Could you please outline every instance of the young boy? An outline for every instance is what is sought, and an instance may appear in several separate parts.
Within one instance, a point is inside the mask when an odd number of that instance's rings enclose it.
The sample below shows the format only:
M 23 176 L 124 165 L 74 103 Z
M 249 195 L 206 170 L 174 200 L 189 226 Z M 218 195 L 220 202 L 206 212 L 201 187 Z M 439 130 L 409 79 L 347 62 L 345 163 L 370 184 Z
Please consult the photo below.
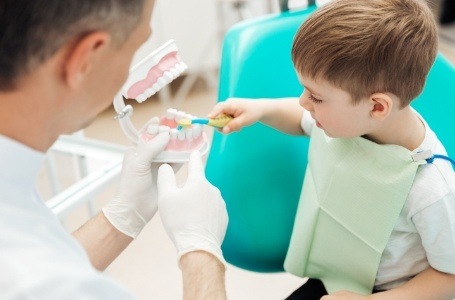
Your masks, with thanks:
M 258 121 L 290 134 L 311 136 L 308 165 L 285 267 L 288 272 L 312 279 L 291 295 L 288 299 L 386 299 L 455 299 L 455 177 L 450 162 L 442 159 L 428 160 L 435 154 L 447 155 L 443 146 L 420 115 L 408 105 L 422 92 L 428 72 L 437 54 L 437 33 L 433 15 L 425 4 L 416 0 L 335 0 L 317 10 L 301 27 L 296 35 L 292 50 L 293 62 L 304 91 L 299 99 L 230 99 L 215 106 L 209 118 L 225 112 L 235 118 L 221 130 L 225 133 L 237 131 Z

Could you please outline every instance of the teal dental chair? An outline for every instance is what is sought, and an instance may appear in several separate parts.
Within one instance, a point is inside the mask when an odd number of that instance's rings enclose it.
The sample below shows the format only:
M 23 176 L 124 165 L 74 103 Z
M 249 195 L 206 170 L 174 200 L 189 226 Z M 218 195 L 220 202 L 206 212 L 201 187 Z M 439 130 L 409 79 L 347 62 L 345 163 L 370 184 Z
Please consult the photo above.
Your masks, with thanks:
M 283 264 L 289 243 L 307 160 L 308 138 L 289 136 L 261 124 L 256 124 L 226 136 L 215 131 L 206 169 L 207 178 L 220 189 L 225 200 L 230 220 L 222 248 L 226 260 L 230 263 L 244 269 L 260 272 L 276 272 L 283 271 Z M 298 81 L 292 65 L 290 52 L 294 35 L 298 28 L 316 8 L 313 2 L 307 9 L 290 12 L 287 8 L 287 1 L 282 1 L 282 13 L 239 23 L 228 31 L 223 42 L 218 101 L 224 101 L 230 97 L 261 98 L 296 97 L 301 94 L 302 88 Z M 455 95 L 455 69 L 440 54 L 431 70 L 425 90 L 415 103 L 415 108 L 423 115 L 445 144 L 450 156 L 455 157 L 454 121 Z
M 450 158 L 455 159 L 455 67 L 443 55 L 439 54 L 436 59 L 428 76 L 426 84 L 422 93 L 418 98 L 413 101 L 412 105 L 423 117 L 444 145 Z

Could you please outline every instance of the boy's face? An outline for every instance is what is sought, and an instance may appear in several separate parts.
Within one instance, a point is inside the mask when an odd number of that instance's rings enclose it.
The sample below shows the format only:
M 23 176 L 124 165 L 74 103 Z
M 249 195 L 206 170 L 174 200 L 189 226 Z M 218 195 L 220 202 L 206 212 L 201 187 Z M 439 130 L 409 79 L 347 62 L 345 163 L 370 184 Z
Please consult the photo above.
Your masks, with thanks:
M 316 122 L 316 126 L 324 130 L 327 135 L 331 137 L 344 138 L 349 138 L 361 136 L 366 134 L 371 130 L 372 122 L 370 114 L 371 103 L 366 100 L 354 105 L 351 97 L 349 93 L 332 85 L 324 80 L 315 80 L 307 77 L 299 76 L 300 81 L 305 89 L 300 97 L 299 102 L 302 107 L 311 113 Z

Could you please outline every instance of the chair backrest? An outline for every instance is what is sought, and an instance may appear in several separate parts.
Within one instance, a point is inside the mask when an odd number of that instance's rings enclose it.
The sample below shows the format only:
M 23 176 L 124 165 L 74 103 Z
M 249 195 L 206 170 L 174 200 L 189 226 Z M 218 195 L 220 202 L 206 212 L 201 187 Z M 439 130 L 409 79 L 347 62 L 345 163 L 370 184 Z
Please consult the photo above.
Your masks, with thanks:
M 423 117 L 442 142 L 451 158 L 455 158 L 455 67 L 443 56 L 439 54 L 428 76 L 426 84 L 423 92 L 417 99 L 413 101 L 412 105 Z
M 223 253 L 228 262 L 245 269 L 267 272 L 283 270 L 283 263 L 289 243 L 306 164 L 308 140 L 302 137 L 287 136 L 261 124 L 255 124 L 237 133 L 228 135 L 214 134 L 212 145 L 208 159 L 206 171 L 208 179 L 221 190 L 227 205 L 230 221 L 223 245 Z M 243 22 L 235 26 L 226 34 L 223 45 L 220 75 L 219 101 L 223 101 L 230 97 L 266 98 L 296 96 L 301 94 L 302 88 L 293 69 L 290 52 L 294 35 L 300 25 L 315 8 L 297 12 L 288 12 Z
M 226 259 L 230 263 L 245 269 L 262 272 L 282 271 L 284 259 L 287 251 L 307 161 L 308 138 L 285 135 L 261 124 L 256 124 L 236 133 L 225 135 L 215 132 L 207 164 L 206 173 L 209 180 L 220 189 L 226 202 L 230 220 L 222 248 Z M 272 98 L 294 96 L 299 96 L 303 90 L 297 79 L 291 60 L 291 48 L 294 35 L 298 28 L 317 7 L 313 6 L 307 9 L 295 12 L 287 12 L 241 23 L 232 28 L 226 35 L 223 44 L 220 75 L 219 102 L 231 97 L 260 98 Z M 447 146 L 449 153 L 455 156 L 455 142 L 453 136 L 454 124 L 452 120 L 455 97 L 455 69 L 441 56 L 439 56 L 430 74 L 425 91 L 415 103 L 415 107 L 419 110 Z

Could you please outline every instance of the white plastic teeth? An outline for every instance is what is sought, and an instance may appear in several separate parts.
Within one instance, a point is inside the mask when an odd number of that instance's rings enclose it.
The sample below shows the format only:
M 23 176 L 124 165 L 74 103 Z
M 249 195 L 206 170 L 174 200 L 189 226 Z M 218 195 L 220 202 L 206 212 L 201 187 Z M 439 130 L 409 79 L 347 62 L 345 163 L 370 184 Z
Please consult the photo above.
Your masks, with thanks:
M 181 141 L 181 142 L 186 141 L 191 141 L 194 139 L 196 139 L 202 135 L 202 129 L 201 125 L 197 124 L 190 127 L 179 130 L 163 125 L 154 124 L 150 124 L 147 128 L 147 133 L 154 135 L 164 132 L 169 132 L 171 140 L 174 139 Z
M 177 110 L 175 109 L 171 109 L 173 108 L 169 109 L 166 112 L 165 117 L 169 120 L 173 120 L 175 115 L 177 112 Z
M 175 70 L 173 72 L 167 71 L 163 73 L 163 76 L 158 78 L 157 82 L 152 85 L 152 87 L 145 90 L 144 93 L 136 97 L 136 101 L 140 103 L 144 102 L 146 100 L 155 94 L 171 82 L 176 78 L 180 76 L 187 67 L 183 62 L 179 62 L 171 69 Z M 178 70 L 182 70 L 183 71 L 178 71 Z
M 171 121 L 173 121 L 177 122 L 183 118 L 191 119 L 195 119 L 196 117 L 190 114 L 184 113 L 186 112 L 176 110 L 176 109 L 171 108 L 166 111 L 165 118 Z
M 170 40 L 159 48 L 148 55 L 137 64 L 131 68 L 130 75 L 122 88 L 122 95 L 126 98 L 133 98 L 128 95 L 128 90 L 136 83 L 147 78 L 149 71 L 155 66 L 159 65 L 160 61 L 167 55 L 173 52 L 177 53 L 178 49 L 174 41 Z M 173 66 L 164 71 L 163 75 L 157 79 L 155 83 L 141 94 L 134 98 L 140 103 L 152 96 L 179 76 L 187 69 L 186 63 L 182 62 L 176 55 L 177 63 Z
M 194 124 L 189 127 L 185 127 L 180 130 L 164 125 L 160 125 L 160 120 L 158 117 L 154 117 L 154 118 L 150 120 L 146 130 L 148 134 L 155 135 L 164 132 L 169 132 L 171 140 L 177 140 L 182 142 L 187 141 L 189 142 L 202 136 L 203 131 L 201 124 Z M 167 109 L 166 113 L 164 118 L 172 122 L 176 122 L 182 118 L 194 119 L 196 117 L 187 113 L 173 109 Z
M 178 134 L 179 130 L 178 130 L 174 128 L 170 130 L 170 135 L 171 139 L 176 139 L 178 138 Z

